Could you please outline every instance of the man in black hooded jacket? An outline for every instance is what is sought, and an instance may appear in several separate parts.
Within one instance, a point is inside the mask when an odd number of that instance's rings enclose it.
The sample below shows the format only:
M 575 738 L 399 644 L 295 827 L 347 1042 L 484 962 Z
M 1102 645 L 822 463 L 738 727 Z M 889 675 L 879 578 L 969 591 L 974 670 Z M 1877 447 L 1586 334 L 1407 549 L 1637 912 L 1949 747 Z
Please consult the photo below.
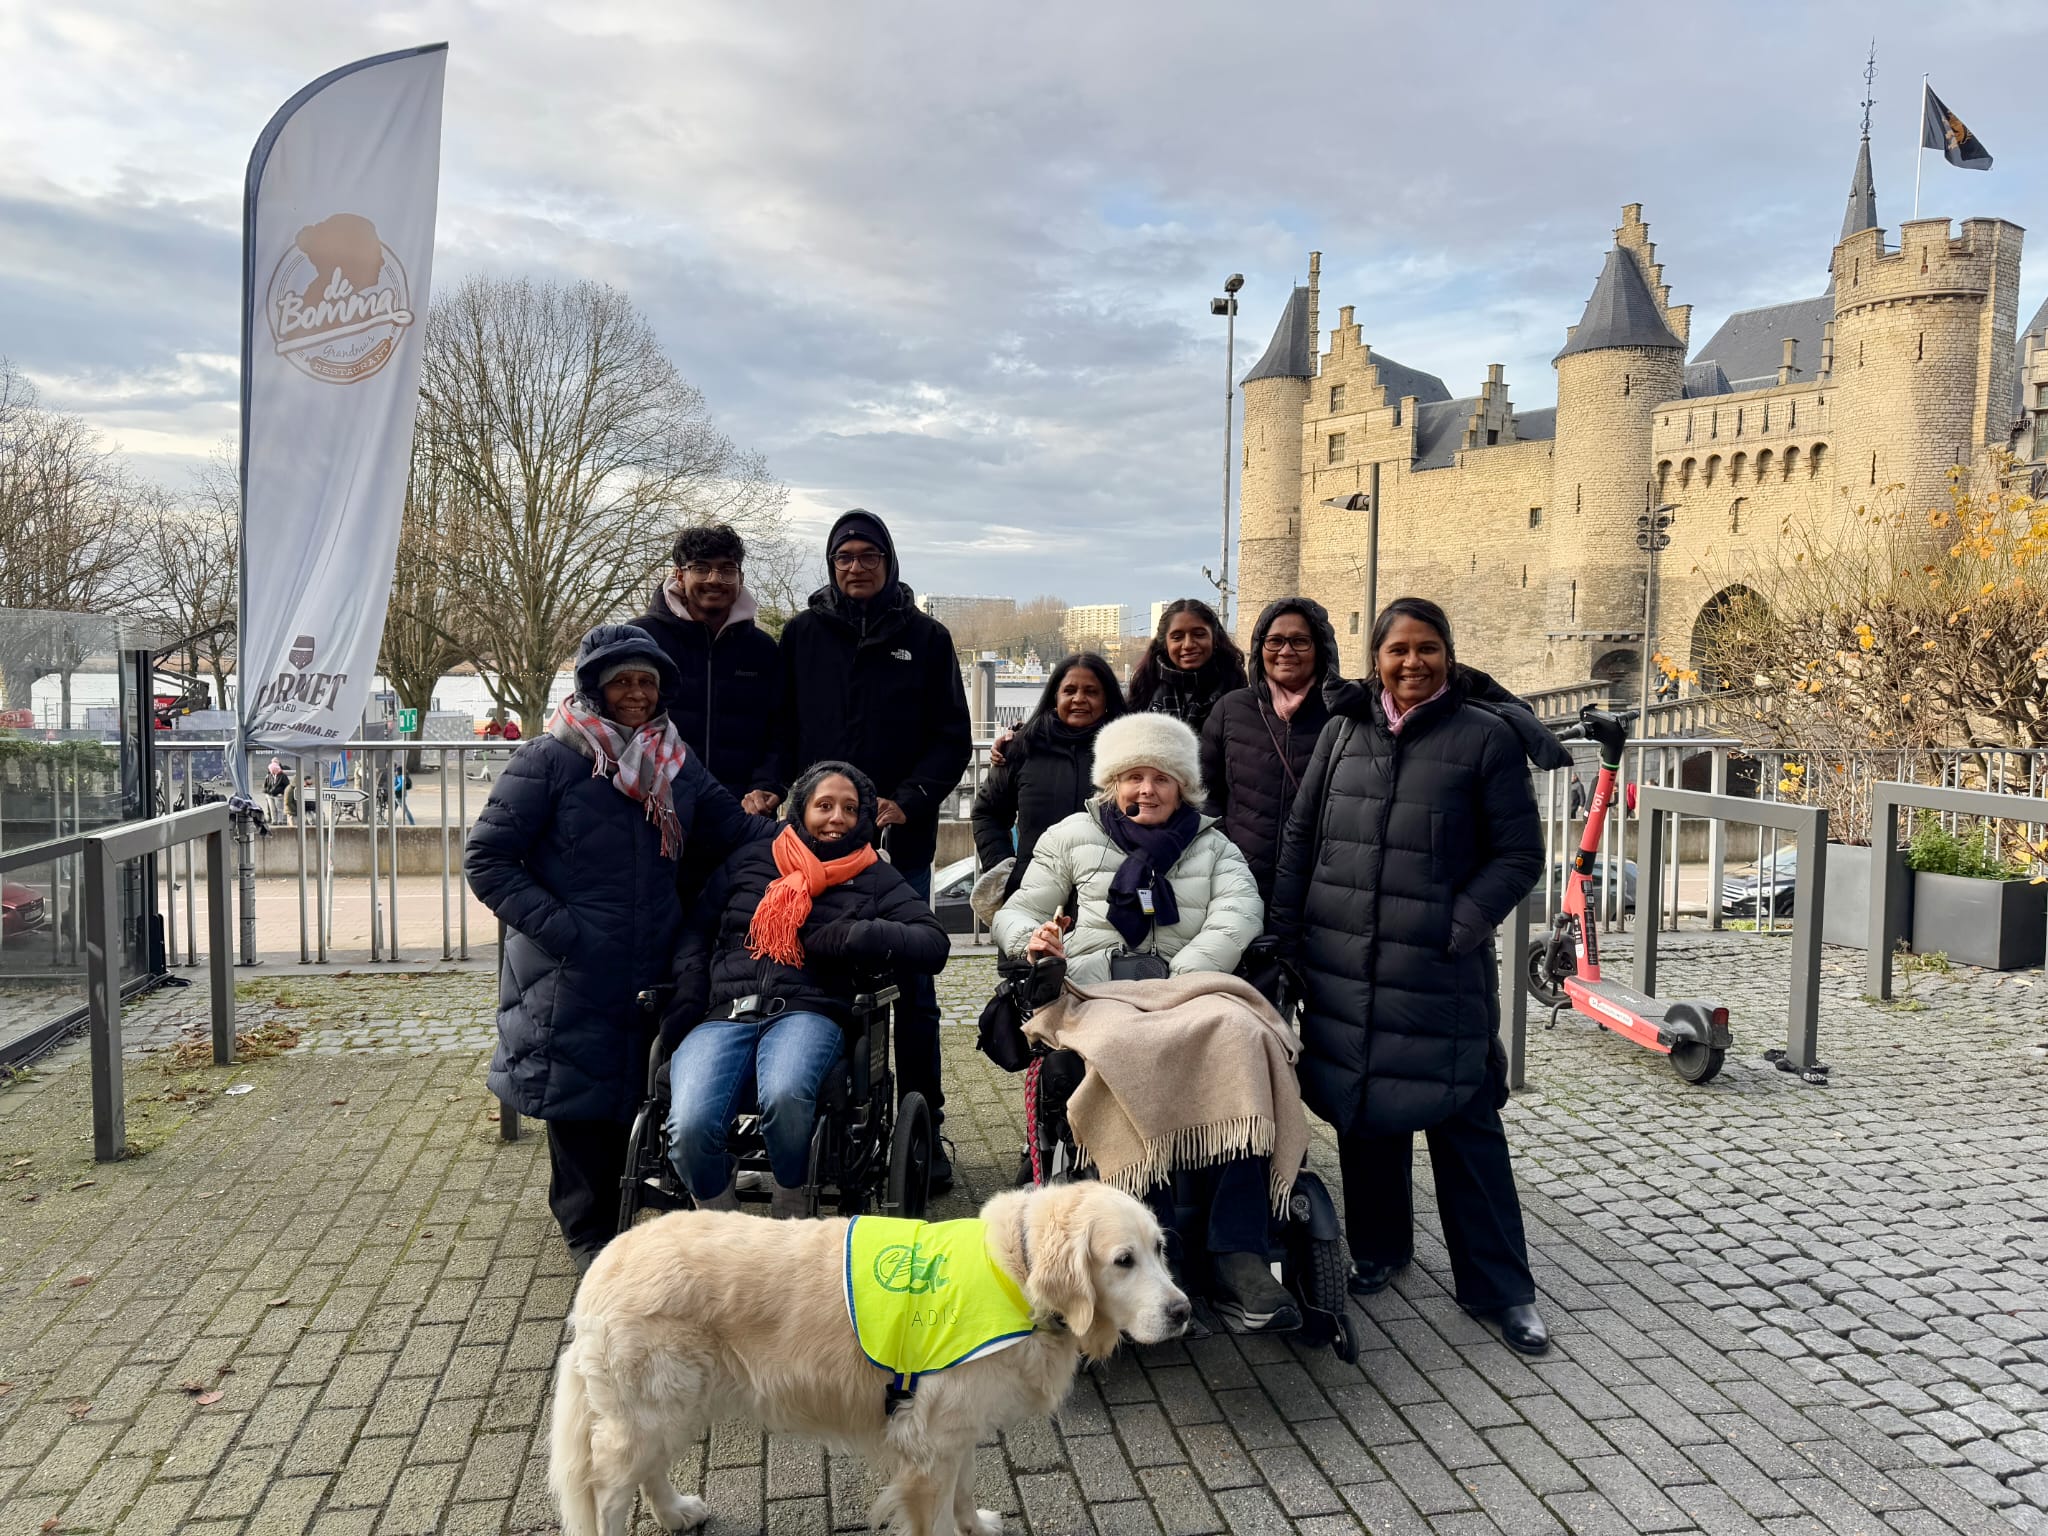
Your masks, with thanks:
M 928 900 L 940 813 L 972 757 L 972 729 L 956 650 L 945 626 L 914 607 L 912 590 L 901 581 L 893 538 L 880 518 L 856 508 L 837 519 L 826 540 L 830 579 L 786 625 L 781 638 L 780 777 L 787 783 L 815 761 L 841 758 L 862 770 L 879 789 L 879 822 L 892 863 L 918 894 Z M 904 976 L 894 1032 L 899 1089 L 924 1095 L 937 1126 L 941 1116 L 939 1011 L 932 977 Z M 950 1186 L 951 1165 L 942 1148 L 934 1147 L 933 1191 Z

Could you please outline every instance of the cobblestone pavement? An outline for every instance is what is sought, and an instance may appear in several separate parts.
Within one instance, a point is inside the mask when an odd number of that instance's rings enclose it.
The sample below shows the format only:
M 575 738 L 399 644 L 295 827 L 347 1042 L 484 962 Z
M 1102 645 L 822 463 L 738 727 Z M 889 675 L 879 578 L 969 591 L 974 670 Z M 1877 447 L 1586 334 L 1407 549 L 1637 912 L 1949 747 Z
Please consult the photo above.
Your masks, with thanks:
M 1783 1031 L 1784 947 L 1765 938 L 1680 938 L 1670 944 L 1666 986 L 1724 994 L 1744 1052 L 1712 1086 L 1688 1089 L 1657 1058 L 1568 1022 L 1531 1040 L 1530 1089 L 1509 1109 L 1553 1352 L 1524 1361 L 1454 1308 L 1425 1188 L 1418 1262 L 1356 1316 L 1367 1353 L 1357 1368 L 1277 1340 L 1210 1339 L 1123 1356 L 1080 1384 L 1054 1425 L 1027 1424 L 982 1454 L 982 1499 L 1021 1532 L 1200 1533 L 1819 1533 L 2048 1531 L 2048 1201 L 2040 1176 L 2048 1118 L 2048 982 L 1960 975 L 1915 977 L 1916 1010 L 1861 1004 L 1848 954 L 1831 952 L 1823 1040 L 1834 1086 L 1811 1088 L 1755 1060 Z M 225 1070 L 181 1066 L 168 1047 L 204 1031 L 204 988 L 160 994 L 129 1011 L 130 1134 L 142 1156 L 95 1168 L 82 1048 L 70 1045 L 0 1098 L 0 1532 L 494 1532 L 551 1530 L 541 1426 L 572 1275 L 545 1208 L 546 1157 L 538 1136 L 504 1144 L 480 1079 L 491 1032 L 489 974 L 295 976 L 282 969 L 242 986 L 242 1028 L 290 1049 Z M 859 1466 L 799 1441 L 723 1429 L 677 1471 L 714 1506 L 713 1536 L 859 1528 L 871 1491 Z M 942 1213 L 965 1213 L 1015 1167 L 1020 1095 L 970 1049 L 988 962 L 964 959 L 947 974 L 948 1082 L 962 1186 Z M 1334 1183 L 1334 1155 L 1321 1137 L 1313 1159 Z

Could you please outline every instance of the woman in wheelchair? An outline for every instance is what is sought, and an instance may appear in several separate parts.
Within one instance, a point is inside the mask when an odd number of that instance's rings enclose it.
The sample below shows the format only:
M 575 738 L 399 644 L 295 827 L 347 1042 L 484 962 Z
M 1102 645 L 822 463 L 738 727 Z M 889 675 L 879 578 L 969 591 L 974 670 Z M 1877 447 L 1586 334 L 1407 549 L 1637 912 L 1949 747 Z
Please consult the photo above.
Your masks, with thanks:
M 1099 793 L 1084 810 L 1056 824 L 1041 836 L 1021 884 L 994 919 L 991 936 L 1006 956 L 1026 958 L 1079 984 L 1232 972 L 1264 924 L 1263 904 L 1243 854 L 1196 807 L 1203 798 L 1195 733 L 1170 715 L 1128 714 L 1103 727 L 1094 746 L 1094 777 Z M 1227 1323 L 1240 1332 L 1279 1331 L 1302 1326 L 1295 1300 L 1269 1270 L 1270 1158 L 1259 1153 L 1212 1163 L 1191 1175 L 1206 1206 L 1211 1302 Z M 1162 1184 L 1149 1197 L 1172 1227 L 1173 1188 Z M 1201 1068 L 1162 1060 L 1160 1074 Z
M 752 844 L 731 858 L 711 879 L 678 954 L 667 1037 L 681 1036 L 670 1066 L 669 1139 L 675 1169 L 701 1208 L 738 1210 L 735 1165 L 726 1143 L 733 1117 L 759 1104 L 761 1132 L 774 1178 L 772 1213 L 779 1218 L 805 1214 L 814 1113 L 822 1084 L 843 1051 L 861 968 L 882 965 L 936 975 L 947 959 L 950 941 L 931 910 L 872 846 L 878 799 L 873 782 L 850 764 L 824 760 L 800 775 L 787 802 L 788 823 L 772 842 Z

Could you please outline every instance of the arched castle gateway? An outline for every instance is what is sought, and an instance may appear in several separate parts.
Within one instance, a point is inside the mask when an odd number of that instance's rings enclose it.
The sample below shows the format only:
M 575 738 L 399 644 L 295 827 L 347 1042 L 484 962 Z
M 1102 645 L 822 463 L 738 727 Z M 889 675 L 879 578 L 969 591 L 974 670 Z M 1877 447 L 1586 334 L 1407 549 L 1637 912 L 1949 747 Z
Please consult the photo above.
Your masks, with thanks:
M 1673 304 L 1638 204 L 1627 205 L 1585 312 L 1556 355 L 1557 407 L 1517 412 L 1497 363 L 1472 397 L 1453 399 L 1439 378 L 1373 353 L 1348 305 L 1318 354 L 1320 254 L 1310 254 L 1308 285 L 1294 289 L 1266 353 L 1245 377 L 1237 622 L 1241 639 L 1268 600 L 1299 591 L 1331 611 L 1349 674 L 1362 672 L 1371 617 L 1362 610 L 1367 514 L 1347 504 L 1377 488 L 1381 512 L 1380 598 L 1415 591 L 1445 603 L 1466 654 L 1523 691 L 1603 677 L 1632 695 L 1643 655 L 1644 558 L 1636 547 L 1636 519 L 1652 502 L 1676 504 L 1672 543 L 1660 559 L 1657 650 L 1687 661 L 1701 610 L 1769 555 L 1786 519 L 1849 519 L 1883 487 L 1900 484 L 1907 506 L 1946 506 L 1951 465 L 1983 469 L 1988 449 L 2012 445 L 2024 461 L 2048 458 L 2048 304 L 2015 339 L 2021 228 L 1999 219 L 1908 221 L 1890 246 L 1877 226 L 1867 138 L 1862 146 L 1826 293 L 1733 316 L 1693 349 L 1690 306 Z

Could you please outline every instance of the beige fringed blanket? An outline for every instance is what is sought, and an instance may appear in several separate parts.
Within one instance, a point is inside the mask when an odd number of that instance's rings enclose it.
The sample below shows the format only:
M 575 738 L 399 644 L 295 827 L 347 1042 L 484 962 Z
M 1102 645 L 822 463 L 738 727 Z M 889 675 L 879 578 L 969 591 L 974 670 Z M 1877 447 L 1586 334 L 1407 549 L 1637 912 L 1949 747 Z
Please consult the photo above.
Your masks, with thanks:
M 1267 1001 L 1244 980 L 1216 972 L 1198 972 L 1155 981 L 1102 983 L 1082 988 L 1069 983 L 1055 1002 L 1037 1011 L 1024 1028 L 1033 1043 L 1078 1053 L 1086 1064 L 1085 1077 L 1068 1102 L 1068 1119 L 1083 1160 L 1107 1183 L 1139 1196 L 1177 1169 L 1204 1167 L 1246 1155 L 1270 1155 L 1272 1208 L 1280 1213 L 1306 1152 L 1308 1133 L 1294 1065 L 1299 1042 Z

